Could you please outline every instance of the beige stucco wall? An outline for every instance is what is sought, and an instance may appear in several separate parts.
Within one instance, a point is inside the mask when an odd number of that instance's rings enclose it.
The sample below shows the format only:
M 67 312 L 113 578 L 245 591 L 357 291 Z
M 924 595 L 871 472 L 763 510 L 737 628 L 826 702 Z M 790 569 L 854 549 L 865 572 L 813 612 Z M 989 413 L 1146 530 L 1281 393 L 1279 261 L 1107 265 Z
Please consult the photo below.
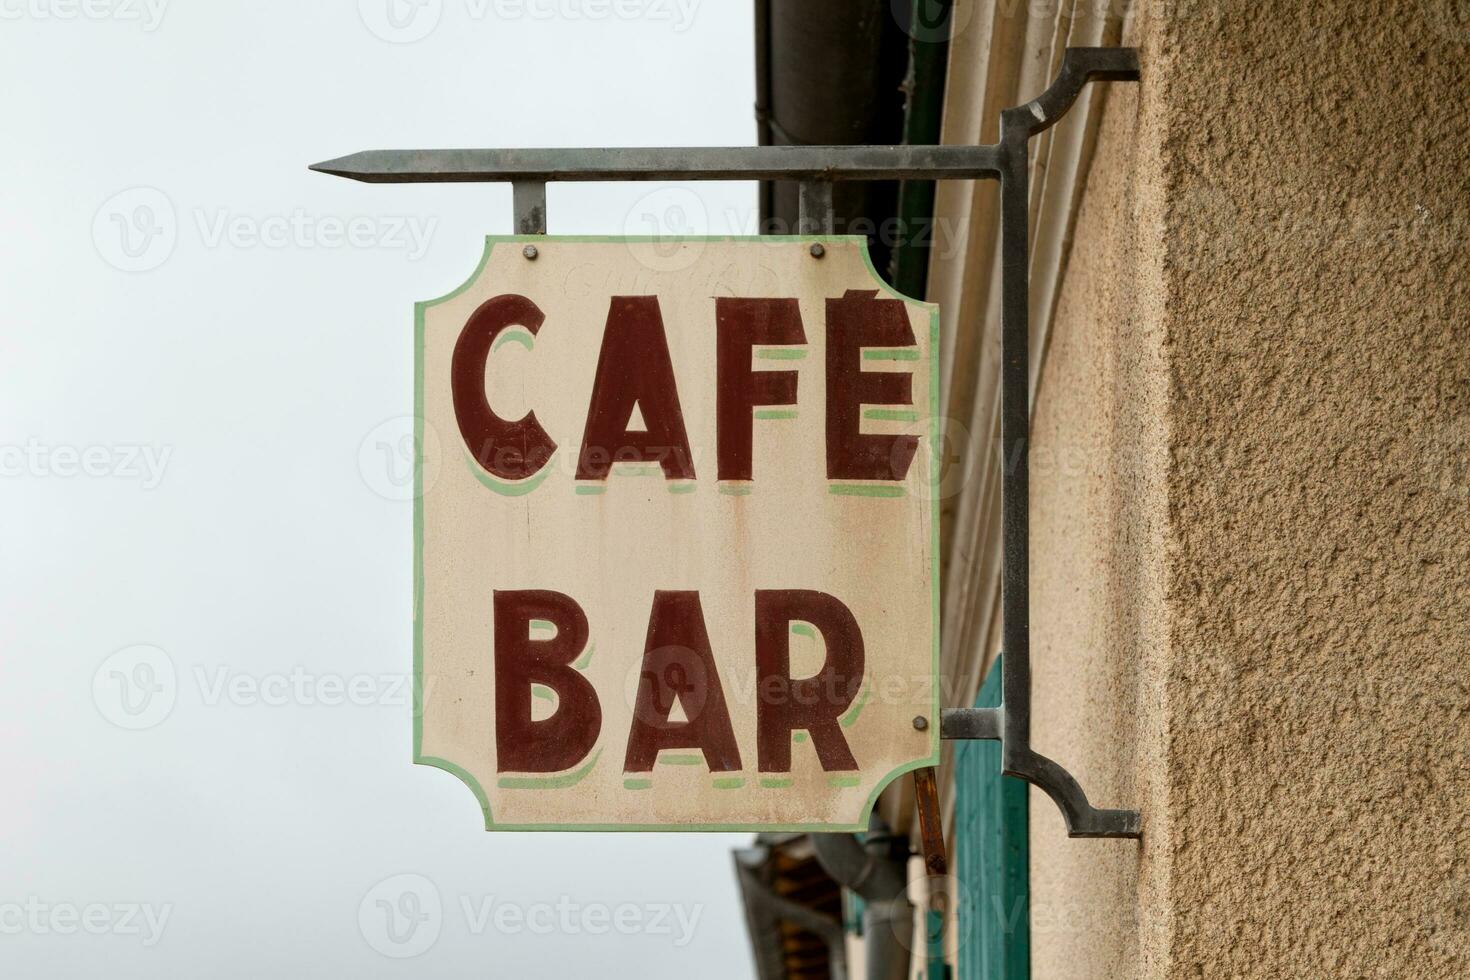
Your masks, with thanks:
M 1143 808 L 1144 841 L 1066 841 L 1054 805 L 1032 796 L 1033 973 L 1034 977 L 1464 977 L 1470 974 L 1470 243 L 1470 8 L 1453 2 L 1179 2 L 1139 5 L 1126 39 L 1142 48 L 1144 83 L 1112 86 L 1039 391 L 1033 463 L 1033 624 L 1037 747 L 1072 768 L 1097 803 Z

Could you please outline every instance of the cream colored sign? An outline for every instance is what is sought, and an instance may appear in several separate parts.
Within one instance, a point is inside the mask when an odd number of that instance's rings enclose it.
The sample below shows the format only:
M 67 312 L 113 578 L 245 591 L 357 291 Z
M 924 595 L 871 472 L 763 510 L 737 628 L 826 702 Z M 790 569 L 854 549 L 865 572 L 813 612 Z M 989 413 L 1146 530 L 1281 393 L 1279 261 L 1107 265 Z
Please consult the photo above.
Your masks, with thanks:
M 861 829 L 882 786 L 902 773 L 938 761 L 936 504 L 934 482 L 936 315 L 933 307 L 892 294 L 873 273 L 861 238 L 778 238 L 665 241 L 495 238 L 468 284 L 417 309 L 416 761 L 452 771 L 475 791 L 491 829 Z

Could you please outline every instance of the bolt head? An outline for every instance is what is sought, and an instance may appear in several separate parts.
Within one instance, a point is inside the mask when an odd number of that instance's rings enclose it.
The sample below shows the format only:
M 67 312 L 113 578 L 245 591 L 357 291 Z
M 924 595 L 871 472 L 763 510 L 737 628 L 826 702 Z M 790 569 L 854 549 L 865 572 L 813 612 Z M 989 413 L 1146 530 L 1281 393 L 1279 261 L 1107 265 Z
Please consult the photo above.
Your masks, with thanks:
M 915 717 L 913 720 L 913 727 L 919 731 L 923 731 L 927 729 L 929 725 L 928 719 L 924 716 L 920 715 Z
M 523 255 L 528 260 L 535 260 L 538 256 L 539 252 L 535 245 L 527 244 L 523 249 Z
M 813 243 L 810 248 L 810 254 L 815 258 L 821 259 L 825 254 L 825 248 L 823 244 L 819 243 Z

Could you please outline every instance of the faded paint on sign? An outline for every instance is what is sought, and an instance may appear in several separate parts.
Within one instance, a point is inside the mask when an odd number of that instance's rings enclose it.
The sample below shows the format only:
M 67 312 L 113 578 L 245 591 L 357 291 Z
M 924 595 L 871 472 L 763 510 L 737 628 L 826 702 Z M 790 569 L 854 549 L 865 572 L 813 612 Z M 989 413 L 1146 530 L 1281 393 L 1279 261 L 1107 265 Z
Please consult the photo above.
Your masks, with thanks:
M 861 238 L 827 238 L 824 258 L 810 255 L 811 238 L 664 241 L 537 238 L 534 261 L 522 253 L 523 239 L 490 239 L 480 268 L 459 291 L 417 307 L 416 668 L 415 761 L 451 770 L 474 789 L 493 829 L 861 829 L 878 791 L 895 776 L 938 760 L 936 507 L 934 481 L 936 310 L 888 291 L 873 272 Z

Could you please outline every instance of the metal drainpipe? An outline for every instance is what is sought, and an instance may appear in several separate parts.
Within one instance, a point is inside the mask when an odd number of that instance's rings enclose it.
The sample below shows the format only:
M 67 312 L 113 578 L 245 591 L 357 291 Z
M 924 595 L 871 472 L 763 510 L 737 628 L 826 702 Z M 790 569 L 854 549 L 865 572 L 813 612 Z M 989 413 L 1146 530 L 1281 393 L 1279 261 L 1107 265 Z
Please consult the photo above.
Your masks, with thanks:
M 861 842 L 855 834 L 813 833 L 811 839 L 817 859 L 832 878 L 865 899 L 864 932 L 867 980 L 905 980 L 909 976 L 913 943 L 914 908 L 907 895 L 909 846 L 906 838 L 895 837 L 875 814 L 870 821 L 870 830 Z

